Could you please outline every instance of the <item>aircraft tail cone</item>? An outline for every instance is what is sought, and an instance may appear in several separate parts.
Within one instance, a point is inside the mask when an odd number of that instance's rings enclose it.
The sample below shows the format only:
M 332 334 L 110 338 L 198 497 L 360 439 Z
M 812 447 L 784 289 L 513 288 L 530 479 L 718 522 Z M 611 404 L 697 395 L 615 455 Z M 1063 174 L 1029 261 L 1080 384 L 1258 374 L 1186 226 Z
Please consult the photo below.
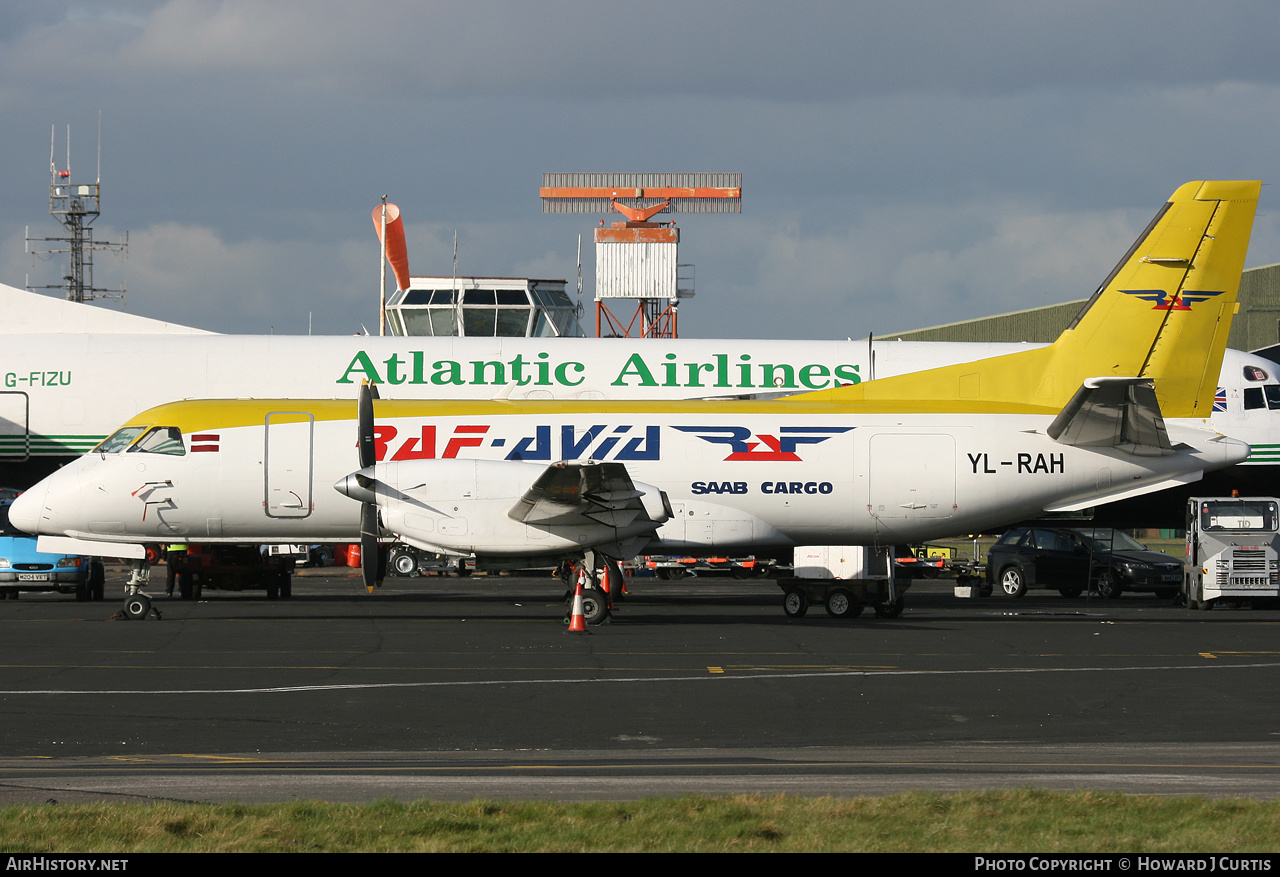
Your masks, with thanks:
M 583 574 L 580 570 L 575 587 L 575 595 L 572 605 L 570 621 L 566 633 L 589 633 L 586 624 L 583 603 Z

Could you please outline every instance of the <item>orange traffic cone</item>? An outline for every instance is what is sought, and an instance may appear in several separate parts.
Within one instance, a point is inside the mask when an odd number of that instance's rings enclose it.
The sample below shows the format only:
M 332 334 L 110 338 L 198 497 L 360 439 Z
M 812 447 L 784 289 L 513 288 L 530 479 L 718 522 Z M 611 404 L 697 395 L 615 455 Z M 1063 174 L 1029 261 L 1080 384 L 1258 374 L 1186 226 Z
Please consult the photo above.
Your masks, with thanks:
M 620 567 L 615 561 L 606 560 L 603 566 L 601 577 L 601 587 L 605 594 L 607 610 L 612 611 L 615 596 L 620 600 L 625 592 L 625 577 L 622 573 Z
M 589 633 L 586 624 L 583 606 L 583 573 L 580 571 L 575 588 L 575 594 L 572 606 L 570 620 L 566 632 L 575 633 Z

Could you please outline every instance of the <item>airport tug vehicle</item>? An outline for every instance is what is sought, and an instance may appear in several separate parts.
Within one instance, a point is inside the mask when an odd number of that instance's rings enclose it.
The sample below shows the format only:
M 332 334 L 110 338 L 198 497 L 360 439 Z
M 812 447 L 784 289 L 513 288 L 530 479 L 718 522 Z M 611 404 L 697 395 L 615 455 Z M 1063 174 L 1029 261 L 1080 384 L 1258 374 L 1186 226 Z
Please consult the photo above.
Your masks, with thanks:
M 1270 497 L 1233 497 L 1194 497 L 1188 500 L 1186 535 L 1187 568 L 1184 576 L 1183 595 L 1189 609 L 1209 610 L 1219 600 L 1280 600 L 1280 500 Z

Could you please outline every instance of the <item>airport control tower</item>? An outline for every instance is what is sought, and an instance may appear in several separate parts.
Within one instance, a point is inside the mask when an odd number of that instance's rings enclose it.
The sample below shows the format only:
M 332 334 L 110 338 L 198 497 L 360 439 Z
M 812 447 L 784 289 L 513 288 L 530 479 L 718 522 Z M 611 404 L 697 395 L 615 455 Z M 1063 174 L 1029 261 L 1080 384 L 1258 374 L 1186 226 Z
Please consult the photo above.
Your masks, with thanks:
M 439 276 L 412 276 L 406 289 L 397 291 L 387 300 L 386 312 L 391 334 L 399 336 L 527 337 L 582 337 L 577 308 L 567 294 L 565 280 Z
M 455 238 L 454 274 L 447 276 L 411 276 L 400 208 L 384 200 L 371 214 L 380 244 L 380 335 L 386 326 L 397 336 L 466 337 L 582 337 L 578 319 L 580 309 L 565 293 L 566 280 L 500 277 L 458 276 Z M 388 298 L 385 292 L 387 263 L 391 263 L 397 288 Z

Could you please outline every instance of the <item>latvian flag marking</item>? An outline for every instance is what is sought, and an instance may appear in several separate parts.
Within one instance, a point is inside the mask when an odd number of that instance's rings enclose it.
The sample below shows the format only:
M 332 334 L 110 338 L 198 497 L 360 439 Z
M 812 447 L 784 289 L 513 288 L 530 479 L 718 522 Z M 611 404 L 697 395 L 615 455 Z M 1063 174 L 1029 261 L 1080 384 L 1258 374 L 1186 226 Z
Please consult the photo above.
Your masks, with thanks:
M 200 452 L 217 452 L 219 449 L 219 442 L 220 438 L 219 434 L 194 434 L 191 438 L 191 450 L 193 453 Z

